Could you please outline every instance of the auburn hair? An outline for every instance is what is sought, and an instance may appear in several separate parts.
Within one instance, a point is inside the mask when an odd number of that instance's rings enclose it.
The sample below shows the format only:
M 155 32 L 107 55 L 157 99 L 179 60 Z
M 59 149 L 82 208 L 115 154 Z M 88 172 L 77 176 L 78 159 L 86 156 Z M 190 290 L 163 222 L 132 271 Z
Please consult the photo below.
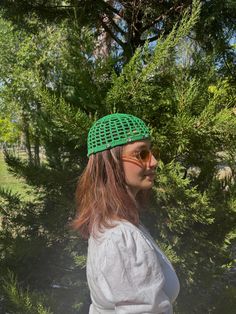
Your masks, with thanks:
M 126 184 L 124 171 L 121 157 L 123 149 L 123 146 L 117 146 L 117 147 L 90 155 L 88 163 L 85 169 L 79 179 L 76 190 L 76 201 L 77 213 L 75 218 L 72 222 L 72 227 L 80 232 L 83 238 L 88 238 L 92 234 L 96 236 L 96 231 L 101 229 L 103 227 L 110 228 L 114 227 L 114 221 L 126 220 L 137 226 L 139 223 L 139 210 L 145 203 L 147 196 L 147 192 L 143 191 L 140 191 L 135 198 L 129 190 Z

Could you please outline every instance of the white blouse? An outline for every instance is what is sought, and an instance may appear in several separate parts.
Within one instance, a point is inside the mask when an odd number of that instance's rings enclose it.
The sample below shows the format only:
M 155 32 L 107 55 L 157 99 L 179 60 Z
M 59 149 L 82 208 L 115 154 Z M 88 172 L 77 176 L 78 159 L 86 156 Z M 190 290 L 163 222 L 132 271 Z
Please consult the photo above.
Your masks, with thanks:
M 92 302 L 90 309 L 89 314 L 156 314 L 160 313 L 169 314 L 173 314 L 172 304 L 176 298 L 179 292 L 179 282 L 175 272 L 171 264 L 167 258 L 157 245 L 146 229 L 141 224 L 138 228 L 132 224 L 126 221 L 116 222 L 116 226 L 110 229 L 106 229 L 101 233 L 99 233 L 99 238 L 89 237 L 87 264 L 87 278 Z

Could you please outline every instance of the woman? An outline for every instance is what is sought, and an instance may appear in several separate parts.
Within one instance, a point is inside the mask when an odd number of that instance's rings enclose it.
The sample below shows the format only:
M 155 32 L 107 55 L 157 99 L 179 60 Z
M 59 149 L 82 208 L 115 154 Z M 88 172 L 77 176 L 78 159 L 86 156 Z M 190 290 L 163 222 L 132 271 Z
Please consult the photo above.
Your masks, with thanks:
M 91 128 L 88 135 L 88 152 L 89 160 L 86 168 L 79 181 L 76 194 L 78 205 L 78 216 L 74 222 L 74 226 L 81 232 L 82 236 L 89 238 L 88 247 L 87 270 L 87 278 L 92 301 L 89 314 L 122 314 L 173 313 L 172 304 L 179 293 L 179 281 L 171 264 L 144 227 L 139 222 L 139 211 L 142 206 L 147 192 L 153 186 L 157 162 L 150 149 L 150 135 L 149 130 L 143 121 L 136 117 L 126 114 L 111 114 L 98 120 Z

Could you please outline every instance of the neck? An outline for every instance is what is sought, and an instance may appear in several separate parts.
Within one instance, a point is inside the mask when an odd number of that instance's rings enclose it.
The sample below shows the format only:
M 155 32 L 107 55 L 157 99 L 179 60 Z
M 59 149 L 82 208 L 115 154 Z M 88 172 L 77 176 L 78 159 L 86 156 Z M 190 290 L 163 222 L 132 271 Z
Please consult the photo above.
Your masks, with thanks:
M 137 188 L 133 187 L 127 186 L 128 191 L 131 193 L 134 198 L 136 198 L 136 196 L 139 191 Z

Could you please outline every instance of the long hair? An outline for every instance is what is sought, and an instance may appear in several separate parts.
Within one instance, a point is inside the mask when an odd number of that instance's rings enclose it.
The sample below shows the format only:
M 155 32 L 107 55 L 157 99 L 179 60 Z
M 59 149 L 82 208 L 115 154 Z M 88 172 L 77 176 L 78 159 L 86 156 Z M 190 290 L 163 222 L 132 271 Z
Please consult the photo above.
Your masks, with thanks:
M 114 221 L 127 220 L 135 225 L 139 225 L 139 209 L 143 204 L 141 203 L 146 201 L 145 191 L 138 192 L 142 194 L 135 198 L 129 190 L 126 184 L 123 166 L 121 158 L 123 146 L 119 146 L 111 149 L 100 152 L 90 155 L 88 163 L 84 171 L 78 181 L 76 192 L 77 215 L 72 223 L 72 227 L 80 232 L 83 238 L 88 238 L 90 234 L 95 235 L 96 230 L 101 230 L 102 227 L 111 228 L 114 226 Z

